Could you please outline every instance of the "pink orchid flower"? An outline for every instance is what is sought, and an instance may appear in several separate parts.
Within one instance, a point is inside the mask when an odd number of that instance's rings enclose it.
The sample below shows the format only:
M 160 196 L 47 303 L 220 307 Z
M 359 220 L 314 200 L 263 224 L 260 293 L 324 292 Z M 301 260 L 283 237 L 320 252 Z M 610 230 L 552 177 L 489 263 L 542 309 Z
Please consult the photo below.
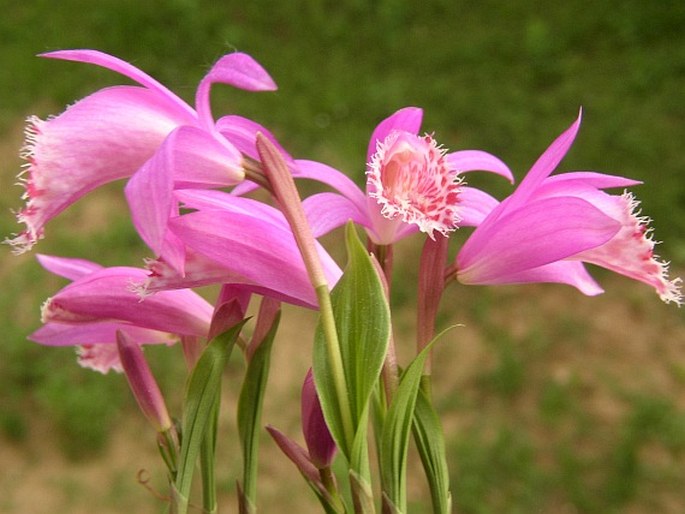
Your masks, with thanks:
M 604 291 L 585 270 L 584 262 L 597 265 L 653 286 L 663 301 L 681 304 L 680 279 L 668 280 L 667 264 L 655 257 L 653 250 L 655 243 L 649 236 L 648 219 L 638 215 L 638 203 L 631 194 L 626 192 L 619 196 L 607 194 L 601 189 L 631 186 L 640 183 L 635 180 L 592 172 L 573 172 L 550 176 L 571 146 L 579 129 L 581 118 L 580 114 L 578 119 L 547 148 L 512 195 L 495 208 L 476 229 L 461 249 L 456 258 L 457 279 L 464 284 L 506 284 L 540 282 L 554 282 L 572 285 L 587 295 L 595 295 Z
M 129 339 L 139 344 L 172 344 L 180 337 L 206 337 L 209 331 L 213 308 L 210 304 L 197 294 L 189 290 L 164 291 L 142 301 L 132 288 L 133 283 L 145 280 L 147 273 L 144 269 L 124 267 L 105 268 L 95 263 L 84 260 L 38 255 L 39 261 L 47 270 L 73 281 L 46 301 L 42 309 L 43 326 L 29 336 L 31 340 L 48 346 L 79 346 L 80 364 L 105 373 L 111 369 L 122 371 L 116 344 L 118 331 L 124 331 Z
M 317 307 L 317 299 L 292 232 L 281 211 L 259 201 L 213 190 L 184 190 L 173 193 L 185 208 L 194 211 L 169 219 L 169 230 L 185 247 L 184 274 L 161 258 L 148 263 L 150 275 L 141 286 L 141 292 L 155 292 L 167 289 L 195 287 L 219 283 L 242 285 L 247 290 L 286 302 L 309 307 Z M 336 284 L 343 272 L 322 246 L 316 245 L 330 289 Z
M 463 185 L 462 173 L 479 170 L 492 172 L 503 176 L 513 182 L 513 177 L 507 166 L 495 156 L 479 150 L 468 150 L 446 153 L 430 135 L 418 136 L 424 112 L 419 108 L 408 107 L 398 111 L 380 123 L 373 132 L 367 151 L 367 181 L 366 192 L 361 191 L 350 179 L 335 169 L 314 161 L 296 160 L 296 177 L 312 178 L 331 186 L 340 193 L 321 193 L 307 198 L 303 204 L 316 236 L 321 235 L 341 225 L 350 219 L 363 226 L 374 243 L 387 246 L 419 230 L 433 237 L 434 231 L 445 235 L 459 226 L 477 226 L 497 204 L 496 200 L 480 190 Z
M 160 227 L 147 228 L 153 207 L 167 209 L 166 216 L 173 207 L 162 203 L 173 187 L 219 187 L 238 183 L 245 177 L 241 148 L 248 149 L 256 131 L 268 132 L 255 123 L 236 116 L 222 122 L 220 130 L 213 120 L 210 108 L 210 89 L 213 84 L 222 83 L 251 91 L 274 90 L 276 86 L 265 70 L 247 54 L 239 53 L 226 54 L 211 69 L 197 87 L 195 110 L 156 80 L 130 64 L 110 55 L 95 50 L 68 50 L 45 53 L 43 57 L 94 64 L 117 72 L 140 84 L 104 88 L 77 102 L 60 115 L 44 121 L 34 117 L 29 119 L 23 155 L 29 163 L 19 179 L 25 186 L 26 205 L 18 214 L 18 221 L 26 225 L 26 229 L 8 242 L 18 254 L 29 249 L 43 236 L 45 224 L 88 192 L 116 179 L 130 177 L 140 170 L 141 177 L 129 185 L 127 192 L 135 223 L 144 239 L 154 250 L 161 250 Z M 167 187 L 165 191 L 151 190 L 147 181 L 152 177 L 154 187 Z M 164 168 L 163 179 L 153 177 L 159 167 Z M 152 193 L 155 199 L 152 209 L 145 201 Z M 229 141 L 234 133 L 239 147 Z

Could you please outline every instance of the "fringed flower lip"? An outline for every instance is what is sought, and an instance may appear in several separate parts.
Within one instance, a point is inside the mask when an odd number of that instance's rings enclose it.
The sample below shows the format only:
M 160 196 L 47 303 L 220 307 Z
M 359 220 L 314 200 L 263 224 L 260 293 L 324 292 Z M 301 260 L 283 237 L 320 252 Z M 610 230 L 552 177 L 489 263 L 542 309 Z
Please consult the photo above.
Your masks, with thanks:
M 682 305 L 681 278 L 668 278 L 668 264 L 655 256 L 649 219 L 640 215 L 637 201 L 630 192 L 612 196 L 602 190 L 609 188 L 626 188 L 640 183 L 632 179 L 593 172 L 571 172 L 550 176 L 572 145 L 580 126 L 582 112 L 575 122 L 546 149 L 514 192 L 493 210 L 476 229 L 460 250 L 455 261 L 456 277 L 461 283 L 486 285 L 543 282 L 568 283 L 588 295 L 603 293 L 602 289 L 588 273 L 583 263 L 595 264 L 652 286 L 664 302 Z
M 394 130 L 384 140 L 377 143 L 377 149 L 367 167 L 368 195 L 377 200 L 383 216 L 391 220 L 399 218 L 404 223 L 416 225 L 420 230 L 432 238 L 435 231 L 445 236 L 456 228 L 461 219 L 459 206 L 462 178 L 459 170 L 451 166 L 445 156 L 446 152 L 430 135 L 418 136 L 412 133 Z
M 137 344 L 172 344 L 184 337 L 206 337 L 209 331 L 213 308 L 209 303 L 196 293 L 187 289 L 161 292 L 143 301 L 132 289 L 132 284 L 145 279 L 147 273 L 144 269 L 125 267 L 106 268 L 87 260 L 42 255 L 38 255 L 38 260 L 48 271 L 73 281 L 46 301 L 42 309 L 42 326 L 30 335 L 29 339 L 41 344 L 51 346 L 76 346 L 79 357 L 79 363 L 83 366 L 105 373 L 110 370 L 121 371 L 118 353 L 116 349 L 117 332 L 124 331 L 129 339 Z
M 370 239 L 377 244 L 388 245 L 420 230 L 432 237 L 435 232 L 446 234 L 458 226 L 477 226 L 498 203 L 494 198 L 480 190 L 464 185 L 462 174 L 472 171 L 488 171 L 502 176 L 513 182 L 513 176 L 506 164 L 492 154 L 479 150 L 447 152 L 429 135 L 419 136 L 424 111 L 416 107 L 407 107 L 397 111 L 379 124 L 372 133 L 367 152 L 367 176 L 366 191 L 362 190 L 341 172 L 323 164 L 305 160 L 295 160 L 296 177 L 316 179 L 338 191 L 317 194 L 305 199 L 304 206 L 315 233 L 320 235 L 340 226 L 351 219 L 365 228 Z
M 27 162 L 19 176 L 19 183 L 24 186 L 25 205 L 17 214 L 18 223 L 26 225 L 24 230 L 6 241 L 18 254 L 28 250 L 43 236 L 46 223 L 87 193 L 109 182 L 134 175 L 159 151 L 164 154 L 148 165 L 148 175 L 161 167 L 168 167 L 167 175 L 171 177 L 164 187 L 211 187 L 235 185 L 245 178 L 241 149 L 231 143 L 232 134 L 236 135 L 240 147 L 249 146 L 257 131 L 269 132 L 254 122 L 235 116 L 223 121 L 219 130 L 212 117 L 210 106 L 210 89 L 213 84 L 221 83 L 252 91 L 268 91 L 276 89 L 276 85 L 264 69 L 249 55 L 237 52 L 222 57 L 201 81 L 197 91 L 195 108 L 190 106 L 155 79 L 123 60 L 96 50 L 65 50 L 41 54 L 42 57 L 93 64 L 120 73 L 138 84 L 104 88 L 76 102 L 59 115 L 45 120 L 34 117 L 28 118 L 23 156 Z M 147 212 L 136 215 L 145 223 L 151 220 L 159 222 L 160 215 L 150 213 L 148 207 Z M 134 200 L 138 196 L 135 182 L 128 193 Z M 160 202 L 155 202 L 155 208 L 168 209 Z M 131 205 L 135 215 L 140 205 Z M 161 229 L 150 231 L 157 234 Z

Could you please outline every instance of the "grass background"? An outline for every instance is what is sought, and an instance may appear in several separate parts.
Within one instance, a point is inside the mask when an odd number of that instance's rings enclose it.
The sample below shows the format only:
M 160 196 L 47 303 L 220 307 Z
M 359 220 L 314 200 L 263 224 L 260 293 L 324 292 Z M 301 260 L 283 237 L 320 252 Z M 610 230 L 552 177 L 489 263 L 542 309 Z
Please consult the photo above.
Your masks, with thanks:
M 685 4 L 678 1 L 547 2 L 543 7 L 532 2 L 385 1 L 213 2 L 203 0 L 0 1 L 0 210 L 0 234 L 18 230 L 8 209 L 20 207 L 19 188 L 14 187 L 24 117 L 35 112 L 44 118 L 96 89 L 122 81 L 117 75 L 90 66 L 37 59 L 35 53 L 64 48 L 96 48 L 124 58 L 150 73 L 191 103 L 197 82 L 217 57 L 235 49 L 250 53 L 267 68 L 280 87 L 276 94 L 250 94 L 216 86 L 213 95 L 214 112 L 244 114 L 270 127 L 294 155 L 325 161 L 362 180 L 367 139 L 376 122 L 402 106 L 417 105 L 425 108 L 425 128 L 449 149 L 483 148 L 505 159 L 519 180 L 540 153 L 584 108 L 582 131 L 561 169 L 590 169 L 642 179 L 646 185 L 635 189 L 663 244 L 659 249 L 677 272 L 685 267 L 685 153 Z M 685 335 L 682 311 L 662 305 L 646 287 L 596 272 L 609 293 L 591 300 L 558 285 L 492 289 L 454 288 L 444 302 L 443 325 L 462 321 L 468 326 L 439 352 L 446 369 L 437 372 L 448 436 L 456 507 L 461 513 L 596 512 L 681 512 L 685 510 L 683 452 L 685 445 Z M 63 283 L 41 271 L 31 256 L 14 257 L 0 248 L 0 321 L 4 332 L 0 363 L 0 454 L 7 463 L 0 475 L 0 512 L 152 511 L 155 502 L 134 480 L 135 466 L 155 469 L 139 455 L 155 459 L 152 439 L 136 435 L 144 429 L 120 376 L 100 376 L 76 367 L 71 349 L 42 348 L 24 340 L 38 325 L 39 304 Z M 49 225 L 40 252 L 89 258 L 107 264 L 137 264 L 147 254 L 127 220 L 119 183 L 99 191 Z M 279 400 L 294 405 L 301 370 L 306 366 L 309 341 L 285 328 L 274 383 L 273 420 L 296 434 L 297 415 L 278 408 Z M 398 248 L 398 271 L 404 280 L 395 285 L 398 339 L 411 345 L 417 241 Z M 279 512 L 288 504 L 303 512 L 313 508 L 312 498 L 293 499 L 289 464 L 276 465 L 266 461 L 264 512 Z M 151 360 L 175 406 L 181 370 L 177 353 L 151 351 Z M 504 195 L 509 187 L 500 180 L 473 176 L 472 183 Z M 228 463 L 222 490 L 230 498 L 238 463 Z M 414 513 L 425 492 L 417 478 L 413 487 Z M 288 311 L 295 324 L 312 322 L 308 315 Z M 231 416 L 226 419 L 226 452 L 230 452 Z

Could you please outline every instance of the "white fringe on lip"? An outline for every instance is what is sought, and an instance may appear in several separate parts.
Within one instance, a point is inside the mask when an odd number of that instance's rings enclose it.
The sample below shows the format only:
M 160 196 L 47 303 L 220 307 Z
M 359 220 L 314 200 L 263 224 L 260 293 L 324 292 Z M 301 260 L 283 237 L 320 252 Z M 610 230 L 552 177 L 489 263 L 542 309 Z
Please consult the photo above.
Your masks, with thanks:
M 38 209 L 31 195 L 31 185 L 35 179 L 34 174 L 35 164 L 34 159 L 36 146 L 43 127 L 49 120 L 43 120 L 34 115 L 27 118 L 24 133 L 24 142 L 19 153 L 20 157 L 25 160 L 17 177 L 16 185 L 24 188 L 21 198 L 26 201 L 24 208 L 14 212 L 18 223 L 26 226 L 25 230 L 15 234 L 11 238 L 7 238 L 2 242 L 11 246 L 13 254 L 18 255 L 29 251 L 37 241 L 43 237 L 43 230 L 35 227 L 31 214 Z

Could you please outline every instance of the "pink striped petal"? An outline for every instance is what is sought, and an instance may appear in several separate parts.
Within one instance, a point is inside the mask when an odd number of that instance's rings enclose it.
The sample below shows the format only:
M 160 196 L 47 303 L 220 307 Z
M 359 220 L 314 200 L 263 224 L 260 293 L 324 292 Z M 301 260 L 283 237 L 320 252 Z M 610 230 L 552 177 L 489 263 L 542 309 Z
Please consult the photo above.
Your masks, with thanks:
M 470 226 L 474 227 L 480 225 L 484 220 L 499 204 L 498 200 L 486 193 L 478 189 L 466 186 L 461 186 L 459 196 L 459 213 L 460 219 L 459 226 Z
M 170 221 L 170 228 L 189 247 L 252 282 L 267 289 L 295 298 L 309 305 L 317 305 L 315 295 L 293 236 L 288 227 L 276 225 L 270 221 L 239 213 L 205 210 L 183 215 Z M 319 252 L 326 275 L 331 287 L 336 283 L 341 274 L 340 269 L 320 245 Z
M 582 109 L 576 120 L 572 125 L 553 141 L 551 145 L 547 148 L 534 164 L 520 184 L 515 195 L 515 200 L 511 202 L 508 208 L 513 209 L 523 204 L 537 187 L 553 172 L 571 147 L 579 129 L 582 116 Z
M 511 171 L 505 163 L 493 155 L 483 151 L 477 150 L 462 150 L 446 154 L 445 158 L 449 165 L 460 173 L 475 171 L 488 171 L 502 176 L 506 178 L 512 183 L 515 181 Z
M 589 296 L 594 296 L 605 292 L 589 274 L 581 262 L 573 261 L 557 261 L 535 268 L 529 269 L 515 273 L 510 273 L 505 276 L 501 277 L 490 283 L 480 282 L 477 284 L 484 285 L 524 284 L 527 283 L 559 283 L 573 286 L 582 293 Z
M 278 142 L 270 131 L 258 123 L 238 115 L 228 115 L 220 118 L 216 124 L 216 129 L 222 134 L 237 148 L 243 153 L 256 160 L 260 160 L 256 147 L 256 134 L 261 133 L 271 141 L 279 150 L 289 163 L 293 159 Z
M 36 257 L 42 267 L 54 274 L 71 280 L 75 280 L 103 268 L 101 265 L 87 260 L 72 258 L 66 258 L 41 254 L 37 254 Z
M 221 83 L 249 91 L 272 91 L 278 88 L 269 75 L 260 64 L 247 54 L 236 52 L 224 56 L 215 63 L 209 72 L 201 81 L 196 92 L 196 108 L 199 116 L 207 129 L 214 125 L 210 107 L 210 91 L 212 84 Z
M 506 283 L 508 275 L 516 274 L 576 255 L 585 250 L 597 247 L 605 243 L 615 235 L 620 225 L 584 200 L 573 198 L 550 198 L 529 204 L 492 224 L 487 221 L 474 232 L 457 255 L 458 277 L 461 282 L 470 284 L 489 283 Z
M 116 344 L 116 332 L 123 329 L 139 344 L 174 344 L 178 338 L 168 333 L 137 327 L 128 324 L 113 322 L 95 322 L 91 323 L 74 324 L 58 323 L 47 323 L 27 337 L 38 344 L 50 346 L 71 346 L 101 344 Z
M 27 204 L 18 214 L 18 221 L 27 225 L 25 231 L 9 242 L 14 245 L 17 253 L 28 249 L 42 236 L 47 222 L 88 192 L 108 182 L 131 175 L 150 158 L 165 138 L 176 126 L 194 121 L 177 109 L 172 109 L 155 93 L 139 87 L 121 86 L 102 90 L 76 103 L 59 116 L 45 122 L 33 117 L 27 130 L 27 141 L 24 153 L 29 162 L 26 178 L 22 178 L 26 188 Z
M 165 86 L 141 70 L 127 62 L 108 54 L 99 51 L 86 49 L 78 50 L 63 50 L 44 53 L 39 55 L 42 57 L 94 64 L 111 70 L 121 74 L 157 93 L 169 101 L 174 104 L 175 108 L 185 111 L 185 114 L 193 118 L 195 117 L 195 113 L 193 109 Z
M 366 228 L 371 228 L 369 223 L 368 216 L 363 212 L 346 197 L 333 193 L 319 193 L 306 198 L 303 202 L 303 207 L 314 237 L 319 237 L 343 225 L 350 220 Z
M 384 141 L 389 134 L 395 130 L 405 131 L 417 135 L 421 126 L 423 114 L 423 110 L 416 107 L 406 107 L 397 111 L 393 114 L 379 123 L 373 132 L 368 145 L 366 163 L 370 162 L 372 156 L 376 153 L 378 143 Z
M 115 267 L 102 269 L 75 281 L 61 290 L 44 304 L 42 311 L 43 322 L 75 323 L 91 323 L 97 321 L 119 321 L 145 328 L 184 335 L 206 336 L 212 313 L 211 305 L 194 292 L 187 290 L 163 291 L 142 300 L 133 290 L 133 284 L 143 282 L 146 277 L 145 271 L 137 268 Z
M 216 132 L 209 132 L 190 126 L 183 126 L 172 132 L 164 143 L 161 150 L 168 154 L 166 163 L 170 166 L 175 188 L 196 188 L 223 187 L 235 185 L 243 180 L 245 175 L 242 165 L 242 156 L 237 148 Z
M 366 196 L 362 190 L 346 175 L 338 170 L 320 162 L 308 160 L 296 160 L 293 174 L 296 178 L 311 179 L 327 185 L 335 189 L 344 196 L 362 212 L 366 211 Z

